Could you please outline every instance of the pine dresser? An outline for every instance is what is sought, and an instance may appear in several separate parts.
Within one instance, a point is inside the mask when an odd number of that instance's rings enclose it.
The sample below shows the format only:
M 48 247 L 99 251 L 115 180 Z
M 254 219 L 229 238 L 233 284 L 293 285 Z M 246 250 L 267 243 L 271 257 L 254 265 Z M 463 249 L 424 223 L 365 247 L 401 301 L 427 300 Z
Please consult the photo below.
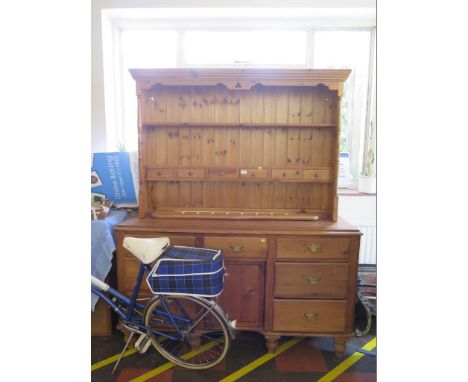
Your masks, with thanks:
M 237 329 L 258 331 L 265 336 L 268 349 L 275 352 L 280 336 L 328 336 L 334 338 L 335 353 L 342 354 L 353 330 L 360 231 L 337 216 L 338 200 L 337 194 L 340 124 L 340 98 L 350 70 L 210 69 L 136 69 L 130 71 L 136 82 L 138 103 L 139 171 L 139 217 L 125 221 L 116 228 L 118 289 L 128 294 L 132 289 L 138 267 L 137 261 L 121 246 L 125 236 L 168 236 L 172 244 L 224 249 L 226 268 L 225 289 L 218 302 L 232 319 L 237 319 Z M 145 284 L 140 297 L 149 296 L 149 291 Z

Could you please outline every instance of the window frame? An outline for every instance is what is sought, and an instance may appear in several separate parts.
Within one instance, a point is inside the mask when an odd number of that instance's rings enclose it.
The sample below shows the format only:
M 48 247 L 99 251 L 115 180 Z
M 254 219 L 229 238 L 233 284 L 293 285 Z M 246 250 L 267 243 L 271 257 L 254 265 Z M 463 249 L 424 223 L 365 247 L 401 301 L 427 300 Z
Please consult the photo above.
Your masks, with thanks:
M 107 148 L 111 150 L 119 149 L 118 142 L 125 142 L 124 73 L 121 37 L 123 31 L 134 29 L 142 29 L 159 31 L 166 30 L 177 32 L 176 68 L 266 68 L 270 67 L 281 68 L 314 68 L 314 31 L 369 31 L 371 34 L 370 38 L 369 67 L 365 122 L 364 128 L 352 130 L 353 140 L 359 140 L 359 149 L 357 163 L 357 172 L 360 176 L 365 156 L 364 150 L 369 145 L 365 140 L 368 135 L 368 131 L 371 119 L 375 123 L 375 67 L 375 41 L 376 33 L 375 20 L 370 20 L 366 18 L 361 22 L 353 20 L 347 25 L 337 25 L 333 22 L 324 22 L 317 25 L 312 22 L 300 22 L 295 25 L 278 20 L 258 26 L 265 20 L 257 18 L 252 18 L 245 22 L 245 20 L 238 20 L 222 27 L 212 20 L 195 20 L 169 19 L 162 23 L 155 20 L 151 21 L 121 17 L 114 18 L 112 10 L 102 11 L 103 24 L 103 62 L 104 66 Z M 206 64 L 202 65 L 188 64 L 185 59 L 184 50 L 184 36 L 187 31 L 251 31 L 253 30 L 269 30 L 302 31 L 306 32 L 306 60 L 305 65 L 262 65 L 240 64 Z M 350 188 L 357 188 L 357 178 L 353 178 Z

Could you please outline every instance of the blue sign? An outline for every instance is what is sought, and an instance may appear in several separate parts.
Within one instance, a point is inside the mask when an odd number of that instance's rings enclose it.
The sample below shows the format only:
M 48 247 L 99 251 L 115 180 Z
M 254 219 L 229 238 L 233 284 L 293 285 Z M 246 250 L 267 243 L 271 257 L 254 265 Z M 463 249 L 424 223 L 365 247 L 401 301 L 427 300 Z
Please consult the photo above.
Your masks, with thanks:
M 119 207 L 138 207 L 136 188 L 138 184 L 138 177 L 136 155 L 132 155 L 127 152 L 110 152 L 108 153 L 93 153 L 93 162 L 91 170 L 91 190 L 92 194 L 100 196 L 112 201 L 114 206 Z

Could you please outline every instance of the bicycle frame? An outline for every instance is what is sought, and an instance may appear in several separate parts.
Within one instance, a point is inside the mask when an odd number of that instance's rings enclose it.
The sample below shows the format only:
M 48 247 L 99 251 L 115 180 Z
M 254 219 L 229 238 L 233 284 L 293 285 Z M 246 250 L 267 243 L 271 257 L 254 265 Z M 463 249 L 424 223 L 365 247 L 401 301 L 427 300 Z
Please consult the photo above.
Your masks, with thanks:
M 154 334 L 160 335 L 175 340 L 182 336 L 177 323 L 182 323 L 186 324 L 191 322 L 188 315 L 181 305 L 176 301 L 182 312 L 185 317 L 172 314 L 167 307 L 167 303 L 163 295 L 155 295 L 161 300 L 161 304 L 164 310 L 159 309 L 155 309 L 157 315 L 170 320 L 174 326 L 177 332 L 177 337 L 172 337 L 167 334 L 148 327 L 143 323 L 143 313 L 145 309 L 145 305 L 138 302 L 137 297 L 140 290 L 144 274 L 151 271 L 151 267 L 146 264 L 141 263 L 138 273 L 137 279 L 130 298 L 121 293 L 107 284 L 100 281 L 95 283 L 96 285 L 92 284 L 91 288 L 92 292 L 104 300 L 117 314 L 126 324 L 133 326 L 144 332 L 150 331 Z M 120 306 L 122 306 L 127 310 L 126 314 Z M 141 313 L 139 315 L 134 313 Z

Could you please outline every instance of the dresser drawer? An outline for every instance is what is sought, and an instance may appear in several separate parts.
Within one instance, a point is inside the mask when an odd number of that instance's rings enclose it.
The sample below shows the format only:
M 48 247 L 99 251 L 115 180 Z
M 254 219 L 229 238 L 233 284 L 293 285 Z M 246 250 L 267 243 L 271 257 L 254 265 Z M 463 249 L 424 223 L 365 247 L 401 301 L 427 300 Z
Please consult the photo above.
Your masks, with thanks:
M 252 169 L 240 169 L 239 174 L 240 172 L 240 179 L 259 179 L 263 180 L 268 179 L 268 169 L 254 168 Z
M 266 258 L 268 250 L 268 240 L 264 237 L 227 237 L 205 236 L 204 241 L 204 247 L 208 248 L 221 249 L 224 251 L 225 257 L 238 258 Z
M 332 180 L 331 171 L 328 169 L 318 169 L 314 170 L 303 170 L 303 179 L 306 180 L 311 180 L 325 182 L 329 182 Z
M 169 168 L 148 168 L 146 173 L 147 179 L 165 179 L 174 178 L 175 176 L 175 169 Z
M 332 238 L 310 237 L 301 237 L 297 238 L 277 238 L 277 259 L 327 259 L 348 260 L 350 246 L 350 242 L 349 238 Z
M 204 178 L 205 176 L 205 169 L 201 168 L 196 168 L 194 169 L 179 169 L 177 170 L 177 174 L 178 178 Z
M 218 179 L 223 180 L 221 179 L 233 180 L 238 179 L 238 171 L 237 169 L 225 168 L 209 168 L 208 171 L 208 178 L 213 179 Z
M 343 332 L 345 329 L 346 315 L 346 301 L 316 300 L 274 300 L 274 307 L 273 330 L 276 331 L 302 332 Z
M 175 235 L 166 235 L 162 233 L 157 233 L 155 234 L 150 234 L 144 235 L 138 234 L 132 235 L 134 234 L 128 234 L 128 236 L 135 237 L 168 237 L 170 240 L 170 245 L 172 246 L 176 245 L 183 246 L 194 247 L 196 240 L 195 236 Z M 132 258 L 136 260 L 136 257 L 127 250 L 122 246 L 122 249 L 125 256 L 126 257 Z
M 333 264 L 325 263 L 277 263 L 275 267 L 275 297 L 311 297 L 334 298 L 346 298 L 348 291 L 348 277 L 349 265 L 346 263 L 337 263 Z
M 273 169 L 271 173 L 271 178 L 274 180 L 298 180 L 302 179 L 302 170 L 286 169 Z

